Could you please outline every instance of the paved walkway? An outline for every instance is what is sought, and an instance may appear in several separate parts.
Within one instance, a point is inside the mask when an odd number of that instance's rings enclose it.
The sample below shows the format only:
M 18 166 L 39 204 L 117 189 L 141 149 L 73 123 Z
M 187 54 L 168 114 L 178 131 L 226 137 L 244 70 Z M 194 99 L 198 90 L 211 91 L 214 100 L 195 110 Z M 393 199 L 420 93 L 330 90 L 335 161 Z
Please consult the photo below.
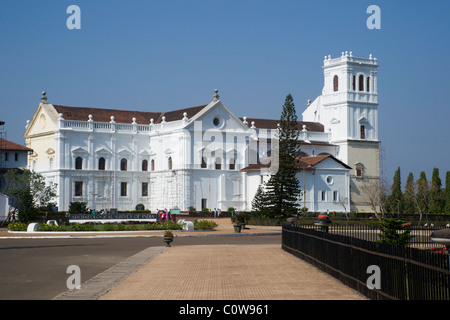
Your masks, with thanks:
M 172 247 L 151 247 L 133 256 L 82 284 L 80 290 L 71 290 L 54 298 L 61 300 L 219 300 L 367 300 L 362 295 L 322 271 L 282 250 L 280 245 L 218 245 L 176 246 L 176 237 L 193 236 L 246 236 L 281 233 L 281 227 L 251 226 L 240 233 L 235 234 L 229 218 L 215 219 L 219 226 L 215 231 L 176 231 Z M 107 233 L 13 233 L 0 230 L 0 238 L 47 237 L 71 237 L 75 238 L 90 237 L 162 237 L 163 231 Z
M 170 247 L 103 296 L 99 300 L 276 300 L 366 300 L 363 296 L 307 263 L 283 251 L 279 245 L 256 245 L 252 246 L 228 245 L 209 246 Z

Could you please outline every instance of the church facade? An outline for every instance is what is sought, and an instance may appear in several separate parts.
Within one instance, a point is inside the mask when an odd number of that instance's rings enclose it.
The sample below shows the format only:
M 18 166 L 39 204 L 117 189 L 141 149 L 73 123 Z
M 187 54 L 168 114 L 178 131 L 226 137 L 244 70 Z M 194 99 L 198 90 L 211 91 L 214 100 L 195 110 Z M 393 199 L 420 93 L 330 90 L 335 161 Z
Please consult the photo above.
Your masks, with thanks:
M 277 169 L 277 136 L 278 120 L 249 118 L 236 115 L 222 102 L 216 89 L 211 103 L 167 112 L 149 112 L 63 106 L 49 103 L 45 93 L 32 118 L 28 121 L 24 135 L 26 146 L 34 151 L 28 158 L 28 168 L 44 175 L 48 183 L 57 185 L 58 194 L 57 203 L 59 210 L 67 210 L 72 201 L 85 201 L 91 209 L 114 208 L 121 210 L 133 210 L 138 203 L 151 210 L 177 208 L 184 210 L 210 208 L 251 210 L 251 203 L 259 185 L 265 182 Z M 325 85 L 322 94 L 303 112 L 303 121 L 298 121 L 299 141 L 302 153 L 297 176 L 302 187 L 301 205 L 312 211 L 370 211 L 358 186 L 367 178 L 375 179 L 379 176 L 378 158 L 376 72 L 377 64 L 375 59 L 354 58 L 344 54 L 335 60 L 327 57 L 324 62 Z

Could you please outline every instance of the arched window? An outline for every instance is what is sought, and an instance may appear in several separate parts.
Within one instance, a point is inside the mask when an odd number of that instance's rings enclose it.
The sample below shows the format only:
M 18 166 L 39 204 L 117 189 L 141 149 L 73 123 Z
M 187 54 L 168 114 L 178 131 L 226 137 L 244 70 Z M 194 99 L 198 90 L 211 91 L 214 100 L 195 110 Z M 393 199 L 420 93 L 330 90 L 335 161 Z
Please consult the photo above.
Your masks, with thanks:
M 338 90 L 338 77 L 336 74 L 333 79 L 333 88 L 334 92 L 337 92 Z
M 369 92 L 370 92 L 370 77 L 367 77 L 366 86 L 366 91 Z
M 356 77 L 357 76 L 353 75 L 352 85 L 353 91 L 356 91 Z
M 148 171 L 148 162 L 147 160 L 143 160 L 142 163 L 142 171 Z
M 169 157 L 168 160 L 168 169 L 171 170 L 172 170 L 173 167 L 172 162 L 172 157 Z
M 151 161 L 151 171 L 155 171 L 155 161 L 153 158 Z
M 123 171 L 127 171 L 127 159 L 123 158 L 121 160 L 120 166 L 120 170 Z
M 364 175 L 364 167 L 362 163 L 357 163 L 355 166 L 356 172 L 356 176 L 360 178 L 362 178 Z
M 202 157 L 201 169 L 202 168 L 207 168 L 207 163 L 205 157 Z
M 78 170 L 82 170 L 82 164 L 83 162 L 81 157 L 77 157 L 75 163 L 75 169 Z
M 222 158 L 218 157 L 217 156 L 215 166 L 216 170 L 221 170 L 221 159 Z
M 361 75 L 359 77 L 359 91 L 364 91 L 364 77 L 365 76 Z
M 98 166 L 98 170 L 100 170 L 104 171 L 105 169 L 105 165 L 106 163 L 105 158 L 101 157 L 100 159 L 99 157 Z

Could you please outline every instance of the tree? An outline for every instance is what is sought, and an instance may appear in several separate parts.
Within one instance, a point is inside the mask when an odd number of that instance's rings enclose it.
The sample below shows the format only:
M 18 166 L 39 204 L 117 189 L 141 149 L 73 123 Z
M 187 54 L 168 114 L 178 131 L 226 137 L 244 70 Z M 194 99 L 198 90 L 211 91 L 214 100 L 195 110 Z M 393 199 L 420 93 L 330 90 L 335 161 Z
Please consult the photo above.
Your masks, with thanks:
M 446 174 L 446 178 L 445 195 L 445 213 L 450 214 L 450 171 L 447 171 Z
M 396 212 L 398 213 L 403 211 L 403 194 L 401 188 L 401 179 L 400 168 L 399 166 L 394 175 L 392 187 L 391 185 L 391 194 L 389 200 L 389 205 L 392 212 Z
M 361 189 L 367 197 L 370 204 L 373 212 L 378 220 L 381 221 L 381 215 L 384 214 L 384 210 L 389 199 L 388 198 L 384 185 L 381 181 L 375 180 L 369 180 L 361 186 Z
M 283 219 L 290 216 L 297 214 L 300 206 L 300 185 L 296 175 L 299 171 L 297 164 L 300 150 L 298 142 L 297 117 L 292 97 L 289 93 L 286 97 L 281 116 L 278 134 L 279 143 L 278 164 L 278 169 L 276 173 L 272 175 L 266 185 L 267 207 L 268 215 L 273 218 Z
M 252 201 L 252 211 L 256 212 L 263 215 L 266 213 L 267 205 L 267 198 L 263 185 L 259 185 L 255 195 Z
M 27 201 L 26 207 L 29 207 L 32 203 L 35 208 L 40 207 L 47 207 L 56 196 L 56 185 L 46 185 L 44 177 L 40 174 L 27 170 L 10 169 L 4 174 L 5 186 L 2 191 L 9 199 L 10 208 L 8 217 L 5 221 L 11 221 L 15 220 L 16 213 L 16 209 L 20 211 L 19 208 L 24 206 L 22 202 Z M 30 203 L 28 198 L 31 194 L 32 200 Z
M 416 187 L 413 173 L 411 172 L 410 172 L 407 178 L 407 179 L 404 191 L 404 213 L 412 214 L 416 212 L 416 210 L 414 202 L 414 198 L 416 195 Z
M 19 212 L 18 215 L 18 221 L 24 223 L 29 223 L 35 220 L 38 214 L 38 210 L 36 208 L 31 188 L 29 186 L 19 190 L 18 195 L 21 199 L 17 208 Z
M 383 221 L 380 225 L 380 232 L 381 230 L 380 238 L 381 238 L 380 242 L 395 245 L 400 245 L 405 247 L 409 245 L 410 240 L 414 237 L 410 235 L 410 229 L 408 228 L 409 224 L 404 221 L 392 219 L 383 219 Z
M 422 171 L 419 178 L 416 183 L 416 190 L 417 190 L 415 199 L 416 203 L 416 208 L 420 214 L 420 222 L 424 213 L 428 213 L 429 207 L 429 184 L 427 180 L 426 175 L 424 171 Z
M 76 201 L 78 202 L 71 202 L 69 206 L 69 211 L 68 209 L 69 214 L 89 214 L 89 210 L 87 207 L 87 203 L 85 202 L 80 202 Z
M 441 185 L 441 180 L 439 176 L 439 171 L 438 167 L 433 169 L 432 177 L 430 195 L 430 213 L 442 213 L 444 208 L 444 199 L 443 194 L 441 189 L 442 183 Z

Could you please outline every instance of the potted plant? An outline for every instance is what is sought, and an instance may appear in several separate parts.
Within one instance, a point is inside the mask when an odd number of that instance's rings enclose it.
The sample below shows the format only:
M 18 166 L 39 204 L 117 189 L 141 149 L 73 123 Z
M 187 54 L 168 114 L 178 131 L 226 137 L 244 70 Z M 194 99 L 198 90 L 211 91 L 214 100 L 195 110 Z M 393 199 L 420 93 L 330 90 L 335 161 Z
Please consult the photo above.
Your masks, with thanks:
M 173 234 L 171 230 L 165 230 L 164 237 L 164 241 L 168 247 L 171 247 L 171 243 L 173 240 L 174 235 Z
M 242 228 L 241 224 L 240 223 L 236 223 L 232 226 L 234 226 L 234 229 L 235 233 L 240 233 Z
M 245 229 L 245 225 L 246 225 L 249 219 L 249 218 L 248 214 L 242 213 L 238 213 L 240 214 L 235 215 L 235 222 L 236 224 L 240 224 L 241 228 L 241 229 Z

